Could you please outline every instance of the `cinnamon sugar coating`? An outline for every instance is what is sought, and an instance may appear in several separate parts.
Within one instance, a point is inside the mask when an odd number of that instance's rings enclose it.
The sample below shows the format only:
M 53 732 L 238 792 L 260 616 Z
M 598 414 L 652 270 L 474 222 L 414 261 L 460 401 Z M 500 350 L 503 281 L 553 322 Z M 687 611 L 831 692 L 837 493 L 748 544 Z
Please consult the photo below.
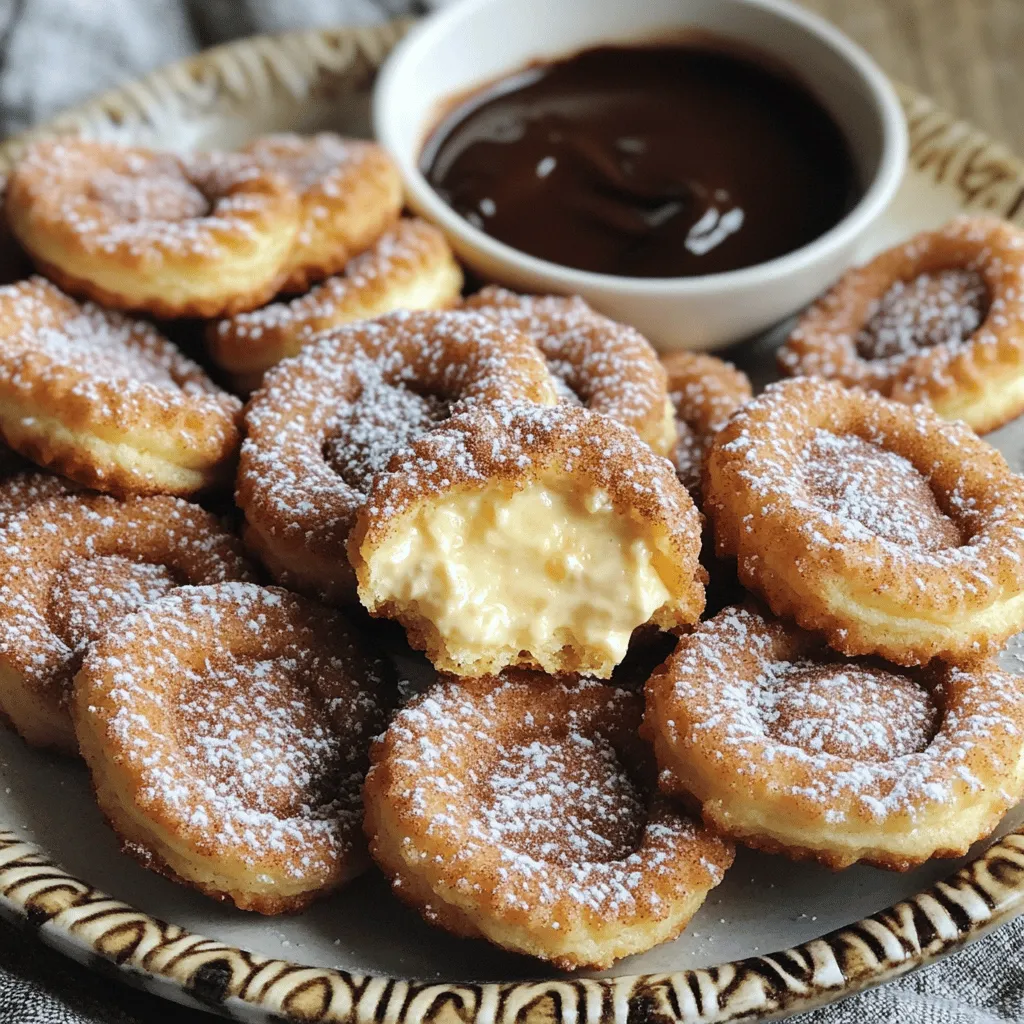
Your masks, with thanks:
M 69 686 L 90 644 L 109 631 L 127 614 L 185 584 L 203 584 L 250 578 L 237 539 L 224 532 L 214 515 L 179 499 L 163 496 L 119 500 L 103 495 L 77 494 L 27 501 L 9 487 L 0 488 L 0 504 L 20 501 L 23 507 L 8 514 L 0 530 L 0 706 L 27 742 L 74 754 L 78 752 L 67 708 Z
M 776 384 L 738 412 L 715 438 L 704 469 L 704 509 L 713 522 L 718 555 L 737 557 L 740 581 L 765 597 L 775 614 L 791 617 L 804 628 L 822 631 L 834 648 L 847 655 L 879 654 L 900 665 L 922 664 L 934 657 L 965 664 L 996 652 L 1005 640 L 1024 626 L 1024 481 L 1011 472 L 1002 456 L 961 423 L 946 423 L 925 406 L 910 407 L 826 380 L 800 378 Z
M 424 650 L 436 668 L 463 676 L 494 674 L 511 665 L 553 673 L 578 672 L 606 679 L 625 654 L 631 632 L 646 622 L 669 629 L 696 621 L 704 605 L 704 570 L 699 566 L 700 516 L 666 459 L 654 454 L 631 430 L 609 418 L 567 403 L 551 406 L 501 402 L 462 411 L 393 455 L 385 472 L 376 477 L 347 542 L 362 604 L 375 616 L 395 618 L 405 626 L 412 646 Z M 425 578 L 428 555 L 437 575 Z M 576 615 L 583 621 L 563 622 L 565 615 Z M 409 556 L 413 542 L 421 554 Z M 514 597 L 523 587 L 523 604 Z
M 147 312 L 164 318 L 226 315 L 259 306 L 273 295 L 286 277 L 300 223 L 299 200 L 283 175 L 264 170 L 253 158 L 238 154 L 199 154 L 188 157 L 100 142 L 63 138 L 33 142 L 10 174 L 5 208 L 12 230 L 40 270 L 72 294 L 114 308 Z
M 948 666 L 909 671 L 874 660 L 841 658 L 809 634 L 777 620 L 754 605 L 728 608 L 681 639 L 674 653 L 648 682 L 644 733 L 654 745 L 663 791 L 698 803 L 709 827 L 753 847 L 799 859 L 812 858 L 838 870 L 859 861 L 905 871 L 933 856 L 956 857 L 994 829 L 1006 811 L 1024 795 L 1024 687 L 989 661 L 969 671 Z
M 300 223 L 294 249 L 287 263 L 288 276 L 281 287 L 285 291 L 304 292 L 314 283 L 342 269 L 351 258 L 370 246 L 399 216 L 403 195 L 399 170 L 381 146 L 368 141 L 342 137 L 329 131 L 307 136 L 283 133 L 258 137 L 241 150 L 264 169 L 283 175 L 300 198 Z
M 375 859 L 401 898 L 433 924 L 568 968 L 602 967 L 678 935 L 733 860 L 732 842 L 840 868 L 859 862 L 896 870 L 964 852 L 1024 796 L 1024 688 L 989 658 L 1024 622 L 1024 481 L 956 418 L 987 431 L 1024 411 L 1024 230 L 988 218 L 966 217 L 912 239 L 848 274 L 807 312 L 779 355 L 791 379 L 753 400 L 746 375 L 708 354 L 657 355 L 642 336 L 571 297 L 522 295 L 491 285 L 462 303 L 463 274 L 440 230 L 401 213 L 400 177 L 380 146 L 324 134 L 264 136 L 239 153 L 183 157 L 66 138 L 32 145 L 9 186 L 0 174 L 0 286 L 0 385 L 0 715 L 31 745 L 85 757 L 100 807 L 130 857 L 215 899 L 268 915 L 299 910 L 353 878 Z M 178 498 L 221 487 L 236 471 L 244 543 L 281 585 L 334 605 L 362 601 L 352 620 L 287 590 L 254 585 L 225 491 L 219 518 Z M 38 268 L 78 295 L 179 320 L 158 330 L 28 277 L 28 247 Z M 204 347 L 233 388 L 254 392 L 246 411 L 184 356 Z M 393 724 L 393 658 L 409 674 Z
M 723 427 L 733 413 L 752 397 L 751 383 L 745 374 L 729 363 L 710 355 L 692 352 L 676 352 L 661 358 L 668 377 L 668 389 L 675 416 L 678 438 L 671 456 L 680 480 L 698 503 L 700 499 L 700 484 L 703 461 L 715 433 Z
M 79 485 L 62 477 L 51 474 L 29 470 L 22 470 L 0 480 L 0 530 L 4 527 L 10 519 L 25 511 L 38 501 L 68 495 L 80 490 Z
M 365 790 L 367 831 L 372 855 L 391 881 L 394 893 L 432 923 L 458 935 L 481 936 L 508 949 L 551 961 L 560 968 L 601 967 L 678 935 L 733 861 L 733 849 L 655 793 L 651 754 L 637 736 L 643 705 L 637 695 L 593 682 L 566 682 L 514 669 L 494 678 L 441 681 L 398 713 L 385 735 L 375 744 Z
M 228 373 L 239 390 L 246 391 L 258 386 L 264 372 L 283 359 L 295 355 L 319 335 L 342 324 L 375 317 L 399 309 L 443 309 L 456 303 L 462 284 L 462 274 L 441 231 L 424 221 L 410 217 L 384 232 L 367 250 L 346 264 L 341 274 L 331 277 L 302 297 L 279 302 L 211 324 L 206 335 L 211 359 Z
M 901 402 L 928 402 L 944 419 L 962 419 L 981 434 L 995 429 L 1024 412 L 1024 231 L 1008 222 L 986 217 L 962 216 L 936 231 L 925 231 L 847 273 L 805 313 L 778 355 L 780 369 L 789 374 L 822 376 L 874 390 Z
M 554 402 L 558 399 L 543 359 L 528 340 L 473 313 L 453 312 L 397 312 L 372 321 L 339 327 L 270 371 L 248 405 L 235 500 L 246 515 L 246 541 L 280 583 L 337 602 L 353 600 L 354 582 L 346 547 L 347 536 L 376 473 L 383 470 L 393 452 L 442 420 L 451 408 L 503 400 Z
M 151 325 L 87 303 L 82 306 L 40 277 L 0 288 L 0 432 L 11 447 L 38 463 L 89 486 L 116 493 L 172 493 L 187 496 L 222 482 L 230 473 L 239 442 L 238 422 L 242 403 L 214 386 L 199 366 L 187 359 Z
M 74 682 L 73 719 L 101 809 L 126 851 L 147 867 L 241 908 L 267 914 L 297 911 L 358 875 L 369 864 L 361 831 L 361 790 L 370 738 L 383 728 L 393 696 L 387 668 L 364 652 L 347 622 L 335 613 L 286 591 L 241 583 L 185 587 L 140 609 L 91 648 Z
M 478 311 L 506 327 L 526 334 L 541 350 L 555 375 L 585 407 L 604 414 L 635 430 L 658 454 L 670 455 L 676 442 L 675 427 L 666 386 L 666 375 L 653 347 L 637 330 L 596 313 L 581 297 L 519 295 L 502 287 L 488 286 L 465 301 L 465 307 Z

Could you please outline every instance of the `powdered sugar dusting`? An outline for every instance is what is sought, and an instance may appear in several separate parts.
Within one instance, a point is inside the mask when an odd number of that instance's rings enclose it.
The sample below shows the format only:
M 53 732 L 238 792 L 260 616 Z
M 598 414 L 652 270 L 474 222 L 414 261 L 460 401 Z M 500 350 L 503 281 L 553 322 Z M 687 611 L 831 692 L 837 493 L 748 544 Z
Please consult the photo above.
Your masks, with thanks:
M 295 199 L 283 179 L 270 179 L 253 159 L 237 153 L 202 154 L 189 157 L 81 140 L 45 140 L 30 147 L 12 174 L 11 190 L 31 206 L 33 216 L 54 230 L 71 237 L 83 252 L 128 256 L 157 266 L 167 256 L 217 257 L 225 241 L 254 248 L 272 217 L 293 214 Z
M 567 926 L 582 914 L 664 917 L 688 875 L 691 887 L 716 885 L 729 858 L 690 818 L 667 808 L 651 791 L 653 767 L 636 734 L 641 708 L 637 696 L 587 681 L 567 684 L 545 677 L 511 672 L 491 680 L 440 683 L 398 713 L 375 753 L 367 790 L 374 791 L 384 772 L 392 789 L 379 797 L 400 813 L 406 835 L 401 856 L 413 863 L 430 849 L 449 886 L 493 904 L 494 911 L 556 916 L 554 927 Z
M 380 159 L 380 148 L 363 140 L 344 138 L 330 132 L 321 132 L 311 136 L 283 133 L 262 136 L 248 146 L 245 152 L 257 159 L 261 166 L 283 173 L 298 192 L 305 192 L 318 185 L 326 197 L 341 197 L 345 176 L 357 172 L 374 158 Z
M 927 481 L 905 458 L 854 435 L 837 435 L 818 428 L 807 445 L 802 462 L 803 481 L 809 493 L 824 511 L 837 517 L 855 534 L 860 530 L 898 544 L 932 550 L 958 546 L 961 540 L 958 528 L 939 508 Z
M 340 327 L 267 374 L 263 388 L 253 397 L 246 418 L 248 437 L 242 447 L 237 500 L 251 523 L 258 520 L 263 529 L 304 544 L 343 542 L 356 512 L 363 504 L 369 484 L 394 454 L 443 419 L 449 407 L 463 409 L 508 399 L 555 400 L 551 379 L 539 354 L 528 341 L 477 315 L 463 312 L 398 312 L 372 321 Z
M 0 366 L 0 387 L 40 415 L 72 414 L 86 409 L 90 423 L 153 431 L 164 425 L 183 444 L 206 450 L 212 445 L 225 448 L 236 435 L 235 418 L 242 404 L 216 387 L 198 365 L 186 358 L 150 325 L 88 303 L 77 304 L 40 277 L 0 289 L 0 328 L 4 333 L 5 358 Z
M 192 823 L 211 825 L 210 839 L 252 858 L 268 850 L 284 853 L 292 843 L 307 847 L 310 833 L 333 845 L 339 836 L 349 834 L 359 825 L 361 773 L 346 771 L 347 753 L 343 736 L 333 729 L 324 708 L 312 698 L 294 655 L 251 661 L 220 652 L 208 657 L 200 673 L 172 658 L 167 667 L 179 672 L 173 728 L 181 762 L 172 754 L 157 753 L 170 737 L 161 735 L 147 741 L 134 710 L 122 703 L 111 723 L 125 746 L 148 746 L 160 761 L 150 768 L 150 785 L 143 795 L 146 802 L 168 802 Z
M 136 613 L 92 651 L 82 671 L 95 713 L 107 721 L 116 756 L 126 758 L 139 778 L 139 809 L 169 818 L 180 841 L 223 851 L 227 856 L 296 878 L 329 872 L 357 843 L 362 815 L 360 789 L 369 737 L 383 722 L 382 683 L 374 668 L 357 654 L 341 620 L 290 595 L 245 584 L 226 584 L 214 587 L 186 588 Z
M 291 355 L 323 332 L 342 323 L 382 312 L 373 305 L 391 289 L 403 287 L 418 274 L 425 273 L 435 262 L 450 258 L 444 238 L 437 229 L 421 220 L 405 219 L 381 235 L 369 249 L 350 260 L 341 273 L 328 278 L 298 298 L 274 303 L 218 321 L 215 330 L 220 344 L 257 345 L 268 348 L 278 345 Z
M 677 441 L 672 458 L 680 480 L 696 500 L 700 501 L 700 485 L 703 463 L 714 435 L 722 429 L 732 414 L 752 396 L 750 380 L 731 364 L 708 354 L 689 352 L 677 352 L 663 357 L 663 363 L 668 377 L 669 395 L 676 418 Z
M 548 471 L 587 478 L 590 485 L 607 491 L 615 505 L 667 527 L 684 549 L 699 536 L 697 512 L 686 491 L 679 484 L 671 464 L 637 439 L 634 434 L 609 418 L 566 403 L 553 406 L 497 402 L 454 414 L 447 422 L 394 454 L 387 471 L 376 479 L 369 510 L 377 529 L 386 529 L 387 520 L 404 513 L 414 503 L 457 486 L 505 479 L 526 480 Z
M 925 689 L 912 679 L 880 668 L 837 659 L 833 664 L 827 658 L 767 663 L 756 681 L 754 699 L 769 736 L 787 746 L 865 761 L 884 761 L 925 750 L 937 729 L 940 715 Z
M 661 416 L 666 400 L 665 378 L 655 352 L 647 340 L 634 329 L 599 315 L 579 297 L 524 296 L 490 285 L 468 300 L 467 305 L 506 327 L 523 332 L 541 349 L 551 369 L 586 406 L 610 416 L 645 434 L 644 428 Z
M 524 743 L 498 744 L 482 789 L 480 813 L 484 841 L 564 866 L 582 862 L 604 862 L 625 859 L 638 848 L 646 815 L 645 803 L 605 737 L 571 732 L 555 741 L 542 737 Z
M 40 472 L 27 471 L 17 473 L 0 482 L 0 528 L 6 525 L 9 518 L 22 512 L 38 501 L 67 494 L 78 489 L 76 485 L 58 476 Z
M 85 494 L 36 500 L 8 518 L 0 534 L 0 654 L 23 675 L 42 684 L 70 678 L 87 646 L 126 614 L 185 582 L 204 583 L 247 578 L 249 569 L 239 552 L 239 541 L 222 531 L 213 515 L 196 506 L 167 496 L 120 501 L 105 496 Z
M 922 273 L 909 282 L 895 281 L 874 308 L 854 340 L 857 350 L 865 359 L 882 359 L 913 354 L 923 349 L 940 346 L 958 347 L 971 337 L 985 319 L 989 305 L 988 289 L 981 275 L 974 269 L 950 269 L 933 274 Z
M 54 632 L 75 655 L 81 655 L 89 643 L 109 630 L 118 619 L 152 601 L 164 596 L 181 583 L 165 565 L 134 561 L 119 555 L 107 555 L 72 563 L 64 568 L 50 593 L 51 619 Z
M 878 821 L 897 814 L 915 815 L 982 787 L 981 774 L 990 770 L 998 780 L 1015 771 L 1005 759 L 1018 757 L 1024 710 L 1013 678 L 983 667 L 974 677 L 956 668 L 938 669 L 925 688 L 910 674 L 866 660 L 844 660 L 815 646 L 810 638 L 749 608 L 735 607 L 702 624 L 695 635 L 683 638 L 668 666 L 673 706 L 664 725 L 670 737 L 686 742 L 752 785 L 768 784 L 776 795 L 797 799 L 812 812 L 833 823 L 855 816 Z
M 730 420 L 709 455 L 718 484 L 708 491 L 720 539 L 736 546 L 741 568 L 753 574 L 768 549 L 792 551 L 791 564 L 842 576 L 853 588 L 884 594 L 888 603 L 949 614 L 981 607 L 1024 586 L 1024 483 L 1010 471 L 1001 455 L 963 424 L 943 422 L 926 406 L 904 406 L 821 379 L 798 378 L 771 385 Z
M 384 470 L 392 454 L 446 419 L 450 412 L 450 404 L 433 394 L 422 395 L 402 384 L 390 385 L 384 380 L 379 367 L 370 360 L 354 359 L 354 372 L 359 376 L 359 394 L 351 403 L 344 405 L 328 426 L 324 454 L 327 464 L 350 486 L 362 495 L 367 493 L 375 476 Z
M 204 216 L 208 213 L 210 204 L 206 196 L 190 181 L 182 175 L 181 166 L 175 158 L 162 155 L 151 163 L 144 176 L 127 175 L 107 168 L 100 168 L 90 179 L 88 189 L 90 196 L 119 220 L 128 222 L 175 221 Z
M 929 400 L 985 430 L 992 429 L 1017 412 L 1000 404 L 993 419 L 988 398 L 1020 361 L 1021 338 L 1017 327 L 1024 312 L 1024 234 L 1018 225 L 991 217 L 970 215 L 958 217 L 937 230 L 925 231 L 880 254 L 863 266 L 851 269 L 805 313 L 778 354 L 779 365 L 789 374 L 817 375 L 876 389 L 901 401 Z

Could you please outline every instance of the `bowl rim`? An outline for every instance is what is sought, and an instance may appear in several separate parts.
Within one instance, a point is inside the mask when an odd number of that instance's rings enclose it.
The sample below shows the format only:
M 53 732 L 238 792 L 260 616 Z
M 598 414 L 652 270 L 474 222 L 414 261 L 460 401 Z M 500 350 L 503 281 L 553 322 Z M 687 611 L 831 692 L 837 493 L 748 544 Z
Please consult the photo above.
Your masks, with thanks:
M 1024 912 L 1024 826 L 998 840 L 938 882 L 874 914 L 789 949 L 705 968 L 654 974 L 483 984 L 437 983 L 368 976 L 261 955 L 186 930 L 113 898 L 53 862 L 50 856 L 0 821 L 0 916 L 36 933 L 45 944 L 111 978 L 183 1004 L 262 1024 L 292 1019 L 321 1024 L 439 1024 L 442 1020 L 470 1024 L 649 1024 L 774 1019 L 838 1000 L 938 960 Z M 410 24 L 404 19 L 371 27 L 325 29 L 246 38 L 173 64 L 100 95 L 21 136 L 0 143 L 0 172 L 7 169 L 33 138 L 69 135 L 123 140 L 178 120 L 190 123 L 237 116 L 274 90 L 284 92 L 297 109 L 329 83 L 352 76 L 351 91 L 364 90 L 367 75 Z M 921 94 L 899 88 L 909 118 L 915 173 L 954 188 L 961 203 L 1024 222 L 1024 162 L 974 127 L 949 115 Z M 987 185 L 980 190 L 963 173 L 965 166 L 985 166 Z
M 394 110 L 400 100 L 401 80 L 407 63 L 429 51 L 438 38 L 457 30 L 460 21 L 483 8 L 511 2 L 507 0 L 465 0 L 436 10 L 413 28 L 386 59 L 373 89 L 372 116 L 375 134 L 397 162 L 412 200 L 427 217 L 496 264 L 503 264 L 535 277 L 555 281 L 566 290 L 599 290 L 618 296 L 672 295 L 687 296 L 770 284 L 805 269 L 852 243 L 882 214 L 894 196 L 905 173 L 909 147 L 906 120 L 894 86 L 872 57 L 860 46 L 824 18 L 788 0 L 721 0 L 729 4 L 758 8 L 783 21 L 789 22 L 824 44 L 858 76 L 870 95 L 882 139 L 881 153 L 872 178 L 853 207 L 834 226 L 807 244 L 767 261 L 730 271 L 684 277 L 628 277 L 577 269 L 525 253 L 473 226 L 442 199 L 419 170 L 418 159 L 425 137 L 421 137 L 412 156 L 395 141 Z

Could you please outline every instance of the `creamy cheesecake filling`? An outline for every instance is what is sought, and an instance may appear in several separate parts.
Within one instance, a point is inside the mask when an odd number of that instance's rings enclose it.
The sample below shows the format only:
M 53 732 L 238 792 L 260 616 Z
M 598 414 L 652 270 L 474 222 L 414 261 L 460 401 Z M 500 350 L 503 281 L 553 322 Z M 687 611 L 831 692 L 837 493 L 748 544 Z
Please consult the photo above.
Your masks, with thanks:
M 649 529 L 632 517 L 615 510 L 604 491 L 575 494 L 536 483 L 510 493 L 500 486 L 426 503 L 399 524 L 368 558 L 370 586 L 379 600 L 395 602 L 430 622 L 450 648 L 537 654 L 570 645 L 585 647 L 616 663 L 624 657 L 632 631 L 673 597 L 657 565 L 665 558 L 648 541 Z

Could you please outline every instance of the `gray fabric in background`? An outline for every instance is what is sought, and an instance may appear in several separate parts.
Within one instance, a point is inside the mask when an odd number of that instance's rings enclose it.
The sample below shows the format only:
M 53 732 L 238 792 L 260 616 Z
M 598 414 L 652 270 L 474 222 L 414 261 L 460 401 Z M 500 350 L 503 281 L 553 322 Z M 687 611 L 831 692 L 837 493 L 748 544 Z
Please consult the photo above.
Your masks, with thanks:
M 208 46 L 251 33 L 347 23 L 368 23 L 404 13 L 421 13 L 433 4 L 408 0 L 0 0 L 0 136 L 18 131 L 91 94 Z M 1024 1021 L 1024 921 L 1023 917 L 983 941 L 934 966 L 869 993 L 801 1017 L 802 1024 L 999 1024 Z M 200 1024 L 209 1018 L 130 990 L 70 962 L 5 925 L 0 927 L 0 1024 Z
M 15 133 L 94 93 L 212 45 L 259 32 L 275 32 L 337 24 L 366 24 L 403 14 L 426 12 L 434 3 L 418 0 L 0 0 L 0 136 Z

